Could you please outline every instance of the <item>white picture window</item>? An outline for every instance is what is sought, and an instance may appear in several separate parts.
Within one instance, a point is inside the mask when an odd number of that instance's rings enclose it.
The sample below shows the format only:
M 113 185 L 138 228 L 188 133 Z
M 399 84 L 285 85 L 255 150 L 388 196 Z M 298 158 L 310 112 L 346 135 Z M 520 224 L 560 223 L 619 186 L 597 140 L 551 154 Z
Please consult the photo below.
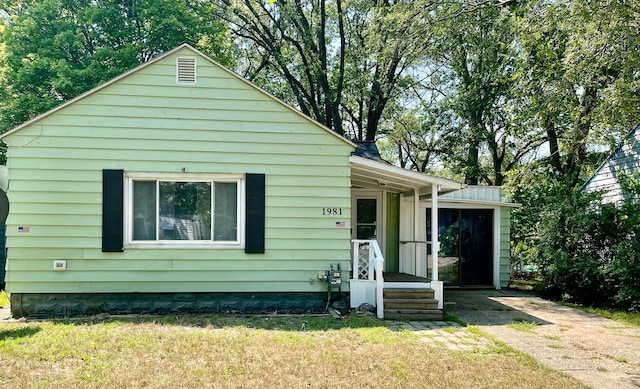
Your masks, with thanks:
M 129 214 L 127 220 L 129 243 L 133 245 L 195 245 L 217 246 L 241 245 L 243 236 L 243 181 L 241 176 L 202 176 L 198 175 L 153 177 L 148 174 L 131 173 L 128 180 Z

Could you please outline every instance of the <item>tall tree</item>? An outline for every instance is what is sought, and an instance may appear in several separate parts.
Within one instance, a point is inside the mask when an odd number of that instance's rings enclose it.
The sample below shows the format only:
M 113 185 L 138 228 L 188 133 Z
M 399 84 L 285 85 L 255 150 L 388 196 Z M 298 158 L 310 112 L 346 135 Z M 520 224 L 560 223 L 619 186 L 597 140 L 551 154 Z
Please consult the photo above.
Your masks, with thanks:
M 516 200 L 524 205 L 513 213 L 513 238 L 530 254 L 533 261 L 541 257 L 534 244 L 548 220 L 547 214 L 562 214 L 558 206 L 578 192 L 583 182 L 608 153 L 605 146 L 614 147 L 628 130 L 640 121 L 639 100 L 640 75 L 637 70 L 640 64 L 640 38 L 638 34 L 640 10 L 636 1 L 575 0 L 571 1 L 536 0 L 527 2 L 518 16 L 518 57 L 516 77 L 519 100 L 519 114 L 529 133 L 538 133 L 548 147 L 543 157 L 521 166 L 510 175 L 507 183 Z
M 8 16 L 0 22 L 3 26 L 0 41 L 4 48 L 0 66 L 5 69 L 1 82 L 0 107 L 2 114 L 0 130 L 4 131 L 77 95 L 185 41 L 190 42 L 225 63 L 231 63 L 225 24 L 214 16 L 212 5 L 205 1 L 197 0 L 95 0 L 91 1 L 75 0 L 5 0 L 0 2 L 0 7 Z
M 481 182 L 491 185 L 501 185 L 504 181 L 506 172 L 514 168 L 520 160 L 543 142 L 525 131 L 517 124 L 513 92 L 514 84 L 516 44 L 512 19 L 515 6 L 493 3 L 477 5 L 465 1 L 447 5 L 445 9 L 450 13 L 452 8 L 460 8 L 455 17 L 448 19 L 434 29 L 430 53 L 431 65 L 437 69 L 432 79 L 434 93 L 440 94 L 439 105 L 442 126 L 439 134 L 443 160 L 456 172 L 464 175 L 465 183 L 477 185 Z
M 426 42 L 424 38 L 432 19 L 431 11 L 437 2 L 421 0 L 283 0 L 272 3 L 267 0 L 213 0 L 229 23 L 248 59 L 244 64 L 244 74 L 296 106 L 302 111 L 340 134 L 359 140 L 375 140 L 386 108 L 401 90 L 408 69 L 419 64 L 425 54 Z
M 541 129 L 549 146 L 549 162 L 559 179 L 566 183 L 569 191 L 581 184 L 592 163 L 589 159 L 589 148 L 595 144 L 614 146 L 626 130 L 640 120 L 640 114 L 637 109 L 640 98 L 637 92 L 640 81 L 638 74 L 640 39 L 637 32 L 640 13 L 634 2 L 578 1 L 562 2 L 540 0 L 529 3 L 520 22 L 519 41 L 521 49 L 519 78 L 525 103 L 523 108 L 529 117 L 531 130 Z

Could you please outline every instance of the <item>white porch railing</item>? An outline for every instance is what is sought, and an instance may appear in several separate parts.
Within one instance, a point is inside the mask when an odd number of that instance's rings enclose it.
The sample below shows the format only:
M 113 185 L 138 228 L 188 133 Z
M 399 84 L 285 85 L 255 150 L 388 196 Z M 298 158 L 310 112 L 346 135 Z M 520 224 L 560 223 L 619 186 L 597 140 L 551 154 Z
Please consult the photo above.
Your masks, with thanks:
M 383 296 L 384 282 L 383 275 L 384 259 L 379 246 L 376 240 L 353 240 L 352 259 L 352 268 L 353 274 L 350 282 L 351 306 L 354 308 L 365 302 L 376 306 L 377 317 L 381 319 L 384 317 L 384 305 Z

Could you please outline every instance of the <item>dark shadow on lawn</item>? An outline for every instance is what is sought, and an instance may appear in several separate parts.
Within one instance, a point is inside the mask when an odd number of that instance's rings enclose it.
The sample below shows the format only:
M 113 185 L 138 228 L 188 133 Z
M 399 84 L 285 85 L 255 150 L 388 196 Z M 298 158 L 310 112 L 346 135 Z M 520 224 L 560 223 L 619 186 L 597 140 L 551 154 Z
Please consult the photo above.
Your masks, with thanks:
M 35 327 L 27 327 L 15 329 L 7 330 L 0 330 L 0 341 L 11 339 L 20 338 L 31 337 L 37 333 L 42 329 L 37 326 Z
M 496 290 L 445 289 L 444 293 L 445 299 L 445 304 L 455 303 L 455 308 L 446 312 L 453 315 L 462 321 L 468 324 L 481 325 L 494 325 L 498 326 L 518 322 L 523 322 L 536 323 L 542 325 L 550 324 L 552 323 L 500 303 L 492 298 L 501 297 L 515 297 L 520 298 L 535 297 L 534 293 L 508 289 Z
M 44 321 L 74 325 L 86 325 L 110 323 L 155 324 L 160 325 L 218 329 L 240 327 L 257 329 L 306 332 L 313 331 L 327 331 L 348 328 L 354 329 L 361 328 L 386 327 L 384 321 L 378 319 L 372 314 L 360 314 L 353 312 L 337 320 L 332 315 L 306 314 L 229 314 L 220 313 L 202 314 L 173 313 L 150 315 L 100 315 L 88 317 L 79 317 L 60 319 L 38 319 Z

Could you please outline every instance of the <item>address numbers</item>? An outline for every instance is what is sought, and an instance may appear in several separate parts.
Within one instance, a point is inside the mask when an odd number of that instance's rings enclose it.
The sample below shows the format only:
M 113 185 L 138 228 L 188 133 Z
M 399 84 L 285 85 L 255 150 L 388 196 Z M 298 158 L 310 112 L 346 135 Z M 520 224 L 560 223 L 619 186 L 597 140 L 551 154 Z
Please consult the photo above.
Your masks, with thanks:
M 342 208 L 323 208 L 322 210 L 322 214 L 326 216 L 339 216 L 343 215 L 343 213 Z

